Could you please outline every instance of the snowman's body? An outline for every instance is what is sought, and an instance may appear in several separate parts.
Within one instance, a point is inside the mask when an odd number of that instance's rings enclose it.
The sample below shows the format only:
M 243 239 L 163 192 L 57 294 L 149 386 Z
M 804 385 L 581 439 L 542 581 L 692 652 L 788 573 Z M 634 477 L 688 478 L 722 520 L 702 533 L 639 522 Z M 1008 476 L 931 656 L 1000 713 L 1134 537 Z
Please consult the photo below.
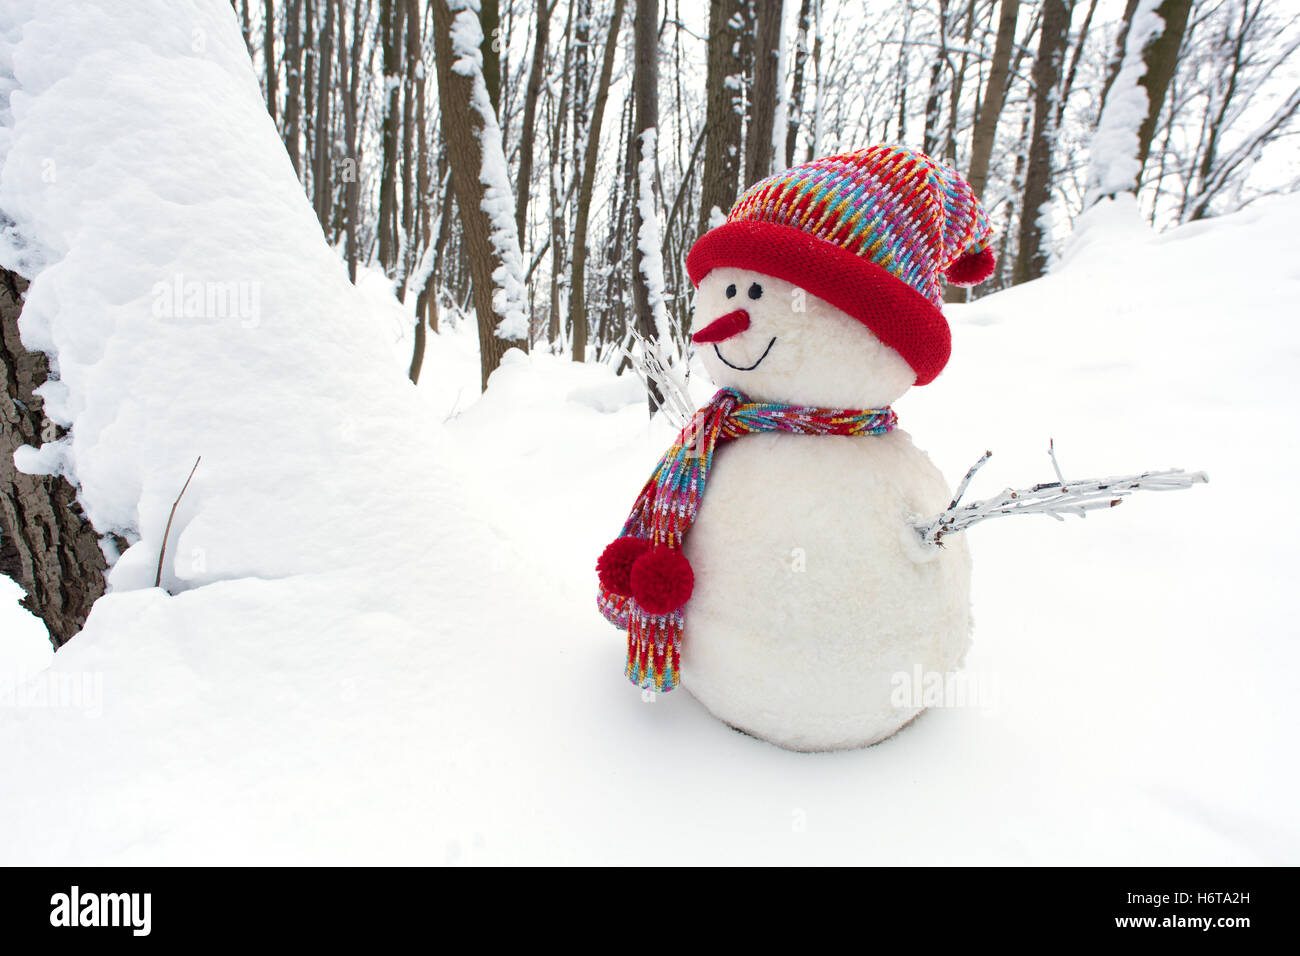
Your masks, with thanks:
M 870 437 L 804 436 L 775 433 L 750 436 L 718 449 L 704 503 L 683 549 L 697 576 L 682 651 L 682 682 L 715 716 L 739 729 L 794 750 L 857 748 L 883 740 L 916 716 L 915 672 L 948 674 L 960 665 L 970 637 L 969 556 L 961 534 L 928 562 L 904 538 L 908 516 L 942 511 L 950 494 L 941 475 L 905 432 Z
M 888 737 L 916 716 L 915 675 L 948 674 L 960 665 L 970 639 L 970 562 L 963 534 L 950 537 L 942 550 L 922 549 L 907 520 L 943 511 L 951 494 L 942 476 L 904 430 L 850 437 L 772 432 L 743 437 L 718 447 L 699 512 L 682 548 L 696 575 L 682 647 L 682 684 L 719 718 L 739 729 L 793 750 L 828 750 L 866 746 Z M 719 385 L 737 388 L 754 400 L 858 410 L 889 405 L 910 387 L 916 376 L 899 354 L 881 343 L 863 324 L 786 282 L 740 269 L 714 269 L 699 285 L 695 304 L 696 332 L 741 307 L 743 329 L 698 347 L 708 374 Z

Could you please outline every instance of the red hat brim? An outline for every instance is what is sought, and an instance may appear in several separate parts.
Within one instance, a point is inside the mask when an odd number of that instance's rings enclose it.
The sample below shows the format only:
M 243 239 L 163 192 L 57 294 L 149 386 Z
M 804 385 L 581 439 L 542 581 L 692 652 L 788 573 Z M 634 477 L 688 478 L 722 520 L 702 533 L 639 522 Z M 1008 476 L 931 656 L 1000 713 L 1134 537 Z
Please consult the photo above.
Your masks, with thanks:
M 696 287 L 711 270 L 722 267 L 741 268 L 792 283 L 860 321 L 885 344 L 897 351 L 915 371 L 917 386 L 932 382 L 947 364 L 951 350 L 951 332 L 942 312 L 929 299 L 872 261 L 791 226 L 758 221 L 732 221 L 703 234 L 692 247 L 687 258 L 688 274 Z

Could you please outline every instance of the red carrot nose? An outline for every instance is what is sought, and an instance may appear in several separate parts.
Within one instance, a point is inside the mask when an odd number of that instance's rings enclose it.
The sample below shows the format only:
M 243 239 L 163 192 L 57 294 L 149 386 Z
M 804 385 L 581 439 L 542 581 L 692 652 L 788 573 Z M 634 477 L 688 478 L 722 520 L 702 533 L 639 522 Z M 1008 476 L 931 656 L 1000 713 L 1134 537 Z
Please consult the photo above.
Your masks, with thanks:
M 713 343 L 723 341 L 741 333 L 748 329 L 751 323 L 748 313 L 743 308 L 729 313 L 713 321 L 693 335 L 692 340 L 696 343 Z

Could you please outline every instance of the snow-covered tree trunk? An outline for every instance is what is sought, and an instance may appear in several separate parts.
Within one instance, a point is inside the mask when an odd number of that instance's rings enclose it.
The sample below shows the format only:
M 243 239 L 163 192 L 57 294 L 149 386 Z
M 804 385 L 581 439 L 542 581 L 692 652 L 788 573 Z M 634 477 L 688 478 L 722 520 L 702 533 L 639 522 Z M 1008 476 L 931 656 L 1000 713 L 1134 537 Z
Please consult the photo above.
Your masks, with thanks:
M 473 298 L 479 333 L 482 386 L 510 347 L 526 348 L 527 326 L 522 259 L 514 216 L 515 208 L 499 127 L 484 78 L 484 62 L 480 50 L 484 37 L 476 0 L 433 0 L 435 52 L 442 124 L 471 275 Z
M 99 538 L 78 507 L 75 488 L 63 476 L 26 474 L 15 467 L 14 452 L 22 446 L 36 447 L 59 438 L 58 430 L 43 416 L 44 399 L 35 391 L 48 380 L 49 363 L 45 355 L 27 351 L 19 341 L 18 322 L 27 281 L 13 272 L 0 269 L 0 367 L 6 383 L 6 399 L 0 406 L 0 573 L 10 577 L 27 592 L 22 605 L 43 620 L 56 647 L 65 643 L 81 629 L 94 601 L 104 593 L 107 562 L 99 546 Z
M 633 223 L 636 240 L 632 249 L 633 291 L 636 327 L 642 336 L 666 345 L 670 338 L 664 300 L 664 284 L 656 180 L 656 158 L 658 123 L 657 57 L 658 49 L 658 0 L 637 0 L 634 22 L 635 57 L 634 69 L 636 179 Z M 662 403 L 662 397 L 652 382 L 649 398 L 651 413 Z
M 1122 33 L 1124 47 L 1119 52 L 1119 67 L 1106 91 L 1098 126 L 1093 138 L 1085 198 L 1085 209 L 1103 198 L 1123 193 L 1136 194 L 1167 89 L 1174 72 L 1192 0 L 1138 0 Z

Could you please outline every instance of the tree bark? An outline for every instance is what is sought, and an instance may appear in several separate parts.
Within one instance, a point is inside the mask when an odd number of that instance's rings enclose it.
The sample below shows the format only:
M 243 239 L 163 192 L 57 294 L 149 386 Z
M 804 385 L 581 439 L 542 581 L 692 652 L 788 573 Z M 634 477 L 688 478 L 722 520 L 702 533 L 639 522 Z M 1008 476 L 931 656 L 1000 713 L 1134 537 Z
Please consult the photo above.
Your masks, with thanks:
M 1112 55 L 1107 67 L 1106 73 L 1102 88 L 1096 120 L 1099 124 L 1111 87 L 1118 75 L 1123 63 L 1128 33 L 1139 0 L 1126 0 L 1126 5 Z
M 1139 171 L 1138 181 L 1141 182 L 1141 171 L 1145 166 L 1170 81 L 1177 67 L 1178 59 L 1193 0 L 1164 0 L 1157 9 L 1157 13 L 1164 22 L 1163 30 L 1141 51 L 1147 69 L 1138 82 L 1147 91 L 1148 105 L 1147 113 L 1139 129 L 1138 157 Z
M 404 13 L 405 58 L 402 96 L 401 167 L 402 203 L 400 248 L 402 253 L 400 262 L 397 289 L 398 301 L 404 303 L 411 271 L 415 264 L 419 243 L 416 231 L 418 210 L 423 198 L 416 190 L 416 164 L 415 121 L 417 73 L 421 58 L 421 27 L 418 5 L 410 0 L 401 0 L 408 7 Z
M 744 184 L 746 188 L 771 174 L 774 122 L 779 83 L 778 70 L 783 12 L 783 0 L 755 0 L 757 17 L 754 45 L 754 66 L 750 105 L 750 121 L 746 137 L 746 155 Z
M 739 184 L 743 119 L 740 96 L 743 70 L 741 25 L 744 21 L 745 0 L 710 0 L 710 10 L 706 88 L 706 123 L 705 160 L 701 178 L 700 233 L 707 230 L 713 208 L 725 216 L 736 199 Z
M 301 178 L 310 198 L 315 148 L 315 79 L 317 74 L 315 29 L 317 20 L 313 0 L 303 0 L 303 23 L 302 46 L 303 68 L 302 81 L 303 173 Z
M 349 47 L 346 31 L 344 0 L 338 1 L 340 91 L 343 105 L 346 160 L 342 177 L 346 222 L 346 256 L 350 281 L 356 282 L 358 254 L 359 174 L 359 158 L 357 154 L 357 113 L 358 79 L 361 40 L 360 27 L 360 4 L 354 4 L 352 43 Z
M 801 4 L 797 28 L 797 34 L 791 98 L 784 161 L 786 169 L 794 164 L 797 136 L 801 123 L 805 75 L 805 70 L 809 54 L 809 37 L 811 22 L 811 0 L 801 0 Z
M 925 119 L 922 152 L 930 156 L 937 156 L 940 143 L 939 129 L 942 95 L 941 78 L 948 55 L 947 40 L 948 18 L 948 0 L 938 0 L 938 40 L 939 48 L 931 66 L 925 110 Z
M 488 378 L 510 347 L 527 348 L 525 339 L 506 338 L 496 334 L 501 316 L 495 311 L 496 270 L 509 268 L 492 241 L 492 224 L 484 208 L 483 159 L 482 137 L 489 121 L 474 102 L 475 80 L 482 81 L 475 70 L 470 75 L 452 70 L 454 59 L 451 34 L 453 15 L 446 0 L 432 0 L 435 58 L 440 104 L 440 117 L 462 229 L 460 238 L 471 278 L 472 298 L 477 320 L 480 349 L 481 385 L 486 388 Z M 485 28 L 485 45 L 490 42 Z
M 400 0 L 381 0 L 379 13 L 384 75 L 388 89 L 381 129 L 382 163 L 379 197 L 379 218 L 378 227 L 379 259 L 389 279 L 395 277 L 399 244 L 398 231 L 398 163 L 401 84 L 397 81 L 402 74 L 402 41 L 405 4 Z
M 570 314 L 573 333 L 573 361 L 585 362 L 588 326 L 585 297 L 585 274 L 588 226 L 599 152 L 601 130 L 610 88 L 620 26 L 625 6 L 625 0 L 614 0 L 590 127 L 588 131 L 579 195 L 576 209 L 570 284 Z
M 1071 56 L 1070 66 L 1066 74 L 1057 108 L 1057 124 L 1059 128 L 1064 115 L 1064 111 L 1070 97 L 1083 51 L 1085 47 L 1091 23 L 1094 16 L 1098 0 L 1091 0 Z
M 325 20 L 319 38 L 319 45 L 315 133 L 315 154 L 313 164 L 313 189 L 315 210 L 327 239 L 331 237 L 332 200 L 330 159 L 331 81 L 331 72 L 333 61 L 333 34 L 335 5 L 331 0 L 325 0 Z
M 968 0 L 964 16 L 964 27 L 961 56 L 950 88 L 949 111 L 949 121 L 945 129 L 945 141 L 943 153 L 945 160 L 950 167 L 957 168 L 957 133 L 959 124 L 961 99 L 968 65 L 976 16 L 975 0 Z
M 573 48 L 572 35 L 574 0 L 569 0 L 568 13 L 564 29 L 564 43 L 565 51 L 561 75 L 561 85 L 558 103 L 555 107 L 551 132 L 551 164 L 547 172 L 550 220 L 549 235 L 551 258 L 550 293 L 548 316 L 548 340 L 552 343 L 561 342 L 563 335 L 561 312 L 561 289 L 564 255 L 565 223 L 565 198 L 563 184 L 568 155 L 565 142 L 568 116 L 568 105 Z
M 1040 43 L 1033 69 L 1034 95 L 1034 122 L 1026 173 L 1026 181 L 1021 211 L 1020 240 L 1014 278 L 1016 284 L 1037 278 L 1044 274 L 1046 265 L 1045 232 L 1040 221 L 1041 212 L 1051 195 L 1053 150 L 1056 132 L 1053 93 L 1060 78 L 1063 56 L 1069 31 L 1070 9 L 1064 0 L 1043 0 Z
M 641 159 L 646 158 L 648 145 L 644 133 L 652 130 L 657 146 L 658 116 L 658 0 L 636 0 L 634 27 L 635 46 L 633 83 L 635 100 L 635 116 L 634 135 L 631 142 L 634 153 Z M 642 182 L 638 170 L 634 170 L 638 201 L 633 204 L 633 227 L 632 272 L 633 297 L 638 332 L 649 341 L 658 339 L 649 287 L 644 272 L 640 238 L 646 221 L 643 205 L 649 197 L 641 195 Z M 651 381 L 648 398 L 651 414 L 663 403 L 656 384 Z
M 482 25 L 483 39 L 480 49 L 483 59 L 483 74 L 492 108 L 498 118 L 501 114 L 500 94 L 501 86 L 501 60 L 500 55 L 501 41 L 499 35 L 500 17 L 499 0 L 481 0 L 480 11 L 480 21 Z
M 44 354 L 28 352 L 19 341 L 18 322 L 27 281 L 14 273 L 0 269 L 0 371 L 4 372 L 7 400 L 0 405 L 0 573 L 13 578 L 27 593 L 21 605 L 42 619 L 56 648 L 68 641 L 81 629 L 94 601 L 104 593 L 107 564 L 96 533 L 80 511 L 74 487 L 63 477 L 24 474 L 16 470 L 12 458 L 17 447 L 57 440 L 62 432 L 43 417 L 43 400 L 35 391 L 48 379 L 48 362 Z
M 301 178 L 301 168 L 299 147 L 301 135 L 301 0 L 288 0 L 285 16 L 284 37 L 286 80 L 286 94 L 283 136 L 287 152 L 296 175 Z
M 1019 8 L 1019 0 L 1002 0 L 995 49 L 985 90 L 972 135 L 971 161 L 967 179 L 976 197 L 982 197 L 987 184 L 988 172 L 998 124 L 1003 107 Z
M 519 167 L 517 183 L 516 225 L 522 248 L 526 234 L 527 209 L 529 200 L 534 159 L 534 151 L 528 146 L 534 141 L 536 120 L 537 102 L 543 83 L 549 38 L 549 23 L 553 5 L 559 0 L 537 0 L 535 39 L 533 55 L 525 96 Z
M 274 122 L 277 118 L 278 82 L 278 66 L 275 56 L 275 19 L 274 0 L 265 0 L 264 11 L 264 29 L 263 50 L 268 113 Z

